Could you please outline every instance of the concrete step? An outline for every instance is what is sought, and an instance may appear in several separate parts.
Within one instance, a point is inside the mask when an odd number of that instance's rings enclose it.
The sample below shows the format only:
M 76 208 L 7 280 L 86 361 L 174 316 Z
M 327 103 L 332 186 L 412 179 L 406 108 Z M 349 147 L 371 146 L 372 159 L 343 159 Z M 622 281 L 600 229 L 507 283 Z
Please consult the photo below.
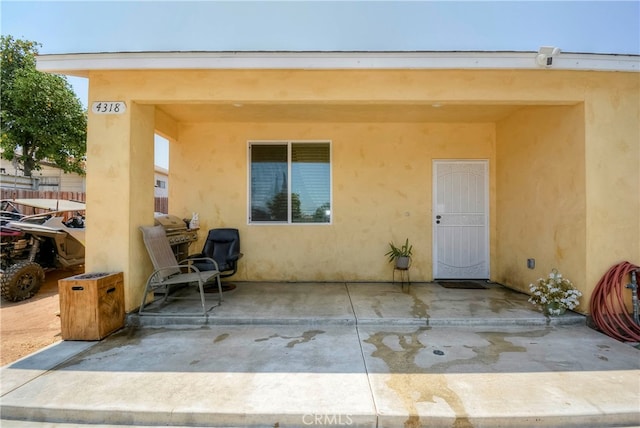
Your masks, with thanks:
M 405 325 L 448 326 L 555 325 L 586 324 L 585 316 L 569 311 L 558 317 L 547 317 L 527 301 L 528 296 L 495 284 L 488 284 L 485 289 L 447 289 L 433 283 L 416 283 L 409 288 L 387 283 L 349 283 L 345 284 L 323 283 L 288 284 L 274 283 L 238 283 L 236 289 L 223 293 L 224 299 L 222 305 L 213 309 L 205 316 L 184 316 L 185 311 L 193 311 L 193 304 L 200 304 L 195 287 L 180 290 L 180 297 L 192 297 L 194 301 L 175 300 L 166 305 L 156 304 L 147 309 L 158 310 L 158 316 L 140 316 L 135 312 L 127 315 L 127 326 L 192 325 Z M 208 294 L 214 301 L 217 296 Z
M 308 317 L 264 316 L 223 317 L 213 314 L 206 316 L 183 316 L 179 314 L 166 313 L 160 316 L 140 316 L 136 313 L 128 314 L 126 320 L 127 326 L 138 327 L 215 325 L 308 325 L 313 326 L 330 325 L 378 325 L 453 326 L 497 326 L 512 325 L 516 326 L 573 325 L 586 325 L 586 316 L 569 311 L 561 316 L 549 317 L 533 312 L 528 316 L 507 317 L 481 317 L 420 318 L 388 317 L 384 318 L 326 317 Z

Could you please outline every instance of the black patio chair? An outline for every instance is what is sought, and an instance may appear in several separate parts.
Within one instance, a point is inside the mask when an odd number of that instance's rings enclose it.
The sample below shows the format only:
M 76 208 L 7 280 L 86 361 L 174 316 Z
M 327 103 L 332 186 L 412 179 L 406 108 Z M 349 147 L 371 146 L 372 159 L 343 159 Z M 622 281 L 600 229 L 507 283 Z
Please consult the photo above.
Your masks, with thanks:
M 190 255 L 186 260 L 208 258 L 213 259 L 217 263 L 221 278 L 229 277 L 233 275 L 237 272 L 237 262 L 243 255 L 240 251 L 240 239 L 238 229 L 230 228 L 218 228 L 209 230 L 207 238 L 201 253 Z M 193 265 L 201 271 L 216 270 L 214 264 L 206 260 L 194 260 Z

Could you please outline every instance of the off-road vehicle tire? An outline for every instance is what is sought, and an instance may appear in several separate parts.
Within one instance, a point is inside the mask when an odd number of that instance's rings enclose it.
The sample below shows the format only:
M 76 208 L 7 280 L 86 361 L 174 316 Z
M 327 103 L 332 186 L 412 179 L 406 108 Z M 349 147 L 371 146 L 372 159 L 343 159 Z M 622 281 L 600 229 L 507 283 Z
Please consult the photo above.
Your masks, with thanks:
M 42 267 L 38 263 L 27 261 L 20 261 L 7 269 L 0 277 L 0 289 L 2 298 L 8 301 L 20 301 L 28 299 L 35 295 L 43 284 L 45 277 L 45 273 Z

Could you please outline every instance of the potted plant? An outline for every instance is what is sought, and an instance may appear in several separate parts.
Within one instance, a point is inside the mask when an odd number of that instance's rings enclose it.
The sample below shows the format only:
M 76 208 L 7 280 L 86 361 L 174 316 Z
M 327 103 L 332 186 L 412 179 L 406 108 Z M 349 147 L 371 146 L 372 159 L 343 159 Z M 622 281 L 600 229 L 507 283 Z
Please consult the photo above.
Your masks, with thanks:
M 395 261 L 396 269 L 408 269 L 411 258 L 412 252 L 412 245 L 409 244 L 408 237 L 404 244 L 400 247 L 395 246 L 392 241 L 389 244 L 390 249 L 385 255 L 389 257 L 389 261 L 390 263 Z
M 530 284 L 530 289 L 531 295 L 528 301 L 542 308 L 546 315 L 556 316 L 561 315 L 568 309 L 573 309 L 579 305 L 579 298 L 583 295 L 579 290 L 575 289 L 571 281 L 565 278 L 554 268 L 546 279 L 541 278 L 534 284 Z

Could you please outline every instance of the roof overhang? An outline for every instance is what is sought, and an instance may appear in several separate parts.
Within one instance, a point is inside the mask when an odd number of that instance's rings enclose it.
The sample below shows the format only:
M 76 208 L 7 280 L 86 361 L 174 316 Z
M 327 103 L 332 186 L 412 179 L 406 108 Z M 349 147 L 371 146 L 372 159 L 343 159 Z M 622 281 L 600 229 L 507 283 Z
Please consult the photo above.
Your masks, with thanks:
M 554 56 L 552 65 L 541 65 L 539 60 L 540 52 L 126 52 L 116 53 L 50 54 L 37 56 L 37 69 L 46 72 L 76 76 L 87 77 L 90 71 L 105 70 L 151 70 L 174 69 L 306 69 L 310 70 L 333 69 L 525 69 L 538 70 L 543 69 L 566 70 L 639 72 L 640 68 L 640 56 L 630 55 L 569 53 L 559 53 Z

